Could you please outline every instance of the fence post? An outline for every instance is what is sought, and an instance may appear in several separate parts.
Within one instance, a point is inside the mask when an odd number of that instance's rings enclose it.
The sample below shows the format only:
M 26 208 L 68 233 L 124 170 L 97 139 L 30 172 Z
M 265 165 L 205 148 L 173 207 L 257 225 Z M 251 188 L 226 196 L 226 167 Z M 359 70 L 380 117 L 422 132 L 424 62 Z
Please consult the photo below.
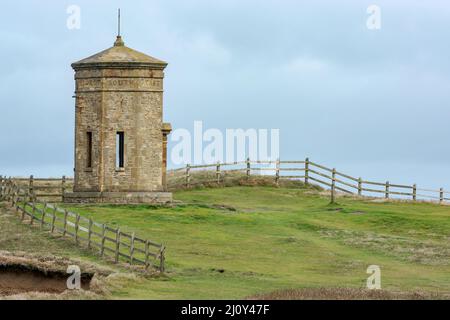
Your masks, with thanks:
M 68 213 L 66 209 L 64 211 L 64 220 L 63 224 L 64 222 L 63 229 L 63 236 L 67 235 L 66 234 L 67 226 L 67 219 Z
M 100 254 L 102 258 L 104 255 L 105 241 L 106 227 L 104 223 L 102 226 L 102 234 L 101 245 Z
M 19 210 L 19 203 L 18 205 L 20 198 L 20 188 L 16 185 L 15 189 L 14 204 L 14 205 L 16 212 Z
M 149 264 L 149 242 L 150 241 L 146 240 L 145 247 L 145 270 L 148 270 Z
M 14 184 L 13 191 L 12 201 L 12 205 L 15 209 L 16 206 L 17 200 L 17 191 L 18 187 L 15 185 Z
M 7 198 L 8 182 L 7 178 L 5 176 L 5 179 L 3 185 L 3 194 L 2 198 L 6 200 Z
M 7 195 L 8 181 L 5 176 L 5 179 L 3 181 L 2 186 L 3 184 L 2 191 L 2 200 L 6 200 L 7 199 Z
M 7 200 L 8 200 L 9 180 L 7 180 L 5 184 L 4 193 L 4 199 Z
M 186 188 L 189 188 L 190 184 L 190 164 L 187 164 L 186 167 L 185 177 L 186 179 Z
M 7 189 L 6 198 L 8 202 L 10 200 L 11 188 L 12 183 L 11 176 L 8 180 L 7 187 Z
M 6 175 L 3 179 L 2 184 L 2 199 L 6 199 L 7 195 L 8 181 Z
M 3 197 L 3 177 L 4 176 L 0 175 L 0 199 L 4 198 Z
M 251 164 L 249 156 L 246 160 L 246 177 L 248 181 L 250 179 L 251 169 Z
M 159 256 L 160 260 L 160 264 L 159 269 L 162 274 L 165 270 L 165 247 L 162 245 L 161 247 Z
M 34 197 L 35 199 L 34 190 L 34 179 L 33 175 L 30 175 L 29 182 L 29 188 L 30 200 L 35 200 Z
M 22 221 L 25 220 L 25 213 L 27 209 L 27 203 L 28 203 L 27 199 L 27 195 L 25 195 L 23 203 L 22 216 L 20 218 Z
M 5 192 L 5 188 L 6 176 L 4 179 L 4 177 L 0 175 L 0 198 L 3 199 L 4 197 Z
M 134 249 L 135 243 L 135 233 L 133 232 L 131 236 L 130 247 L 130 263 L 132 266 L 133 262 Z
M 8 181 L 6 175 L 3 179 L 2 177 L 2 197 L 1 195 L 2 200 L 6 200 L 7 195 L 7 191 Z
M 4 196 L 4 180 L 2 175 L 0 175 L 0 200 L 2 200 Z
M 306 158 L 305 161 L 305 181 L 304 179 L 305 185 L 308 185 L 309 181 L 309 158 Z
M 8 196 L 7 200 L 10 201 L 11 201 L 13 189 L 13 181 L 10 176 L 9 181 Z
M 77 245 L 78 243 L 78 235 L 79 225 L 80 215 L 78 214 L 76 214 L 75 227 L 75 241 Z
M 389 185 L 390 185 L 389 181 L 386 181 L 385 188 L 385 198 L 388 199 L 389 199 L 389 194 L 390 196 L 389 191 Z
M 20 207 L 20 202 L 23 202 L 23 198 L 21 194 L 22 189 L 19 186 L 15 185 L 15 190 L 14 194 L 13 203 L 12 203 L 15 208 L 16 211 L 18 211 Z M 23 197 L 25 194 L 24 192 L 24 194 Z
M 413 201 L 416 201 L 417 197 L 417 186 L 415 183 L 413 186 L 413 196 L 412 194 L 413 198 Z
M 41 225 L 41 229 L 43 229 L 45 221 L 46 213 L 47 204 L 45 201 L 42 213 Z
M 52 219 L 51 232 L 52 233 L 54 233 L 55 228 L 56 216 L 57 209 L 55 205 L 54 207 Z
M 91 244 L 92 230 L 93 223 L 92 218 L 89 218 L 88 235 L 88 246 L 89 250 L 91 248 Z
M 7 189 L 6 184 L 7 182 L 6 177 L 2 177 L 1 180 L 1 198 L 2 200 L 5 199 L 6 195 L 6 187 Z
M 32 212 L 30 220 L 30 225 L 32 225 L 34 220 L 36 209 L 36 205 L 34 200 L 32 203 Z
M 220 185 L 221 173 L 221 166 L 220 161 L 218 161 L 216 167 L 216 174 L 217 184 Z
M 7 177 L 5 176 L 3 180 L 3 199 L 7 200 L 8 185 L 9 181 Z
M 15 186 L 13 186 L 12 189 L 12 193 L 11 202 L 12 206 L 14 206 L 15 192 Z
M 14 204 L 14 200 L 15 186 L 16 185 L 12 184 L 10 192 L 11 195 L 9 201 L 11 201 L 12 204 Z
M 22 200 L 22 208 L 20 208 L 20 205 L 18 205 L 18 208 L 21 209 L 22 213 L 22 217 L 24 214 L 24 212 L 26 204 L 27 193 L 24 190 L 24 194 Z M 23 218 L 22 219 L 23 221 Z
M 116 240 L 115 257 L 115 262 L 118 263 L 119 259 L 120 242 L 120 229 L 119 227 L 116 231 Z
M 331 203 L 335 203 L 335 184 L 336 180 L 335 179 L 336 174 L 336 170 L 337 169 L 333 168 L 332 173 L 331 190 Z
M 440 201 L 440 203 L 443 203 L 444 199 L 444 189 L 442 188 L 440 188 L 440 193 L 439 191 L 440 197 L 439 195 Z
M 361 196 L 362 194 L 362 179 L 360 176 L 358 179 L 358 195 Z
M 20 208 L 20 204 L 23 200 L 22 196 L 21 195 L 21 191 L 22 191 L 20 187 L 18 186 L 17 185 L 17 190 L 16 207 L 16 211 L 18 212 Z
M 66 188 L 66 176 L 64 175 L 62 176 L 61 187 L 62 197 L 62 201 L 64 201 L 65 192 Z
M 6 180 L 5 183 L 4 192 L 4 196 L 2 197 L 6 200 L 8 200 L 9 188 L 9 182 L 10 184 L 9 180 Z
M 9 201 L 12 201 L 14 196 L 14 191 L 16 186 L 13 180 L 11 178 L 11 183 L 10 192 Z
M 279 186 L 280 169 L 280 160 L 278 159 L 276 160 L 276 164 L 275 181 L 276 185 Z

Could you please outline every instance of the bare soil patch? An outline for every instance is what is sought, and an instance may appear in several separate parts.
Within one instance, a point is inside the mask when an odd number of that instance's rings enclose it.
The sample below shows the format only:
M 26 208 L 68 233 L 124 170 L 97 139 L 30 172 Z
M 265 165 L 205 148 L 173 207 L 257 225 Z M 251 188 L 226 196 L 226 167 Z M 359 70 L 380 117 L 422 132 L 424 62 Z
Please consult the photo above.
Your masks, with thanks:
M 21 265 L 0 265 L 0 295 L 11 295 L 29 292 L 61 293 L 67 290 L 67 283 L 66 282 L 69 275 L 58 271 L 50 271 L 44 272 L 32 267 L 25 267 Z M 85 273 L 81 277 L 81 288 L 84 290 L 89 290 L 93 274 Z
M 0 297 L 4 297 L 29 293 L 38 294 L 67 294 L 67 279 L 71 276 L 67 272 L 68 265 L 76 265 L 80 267 L 81 275 L 80 281 L 82 291 L 85 292 L 93 289 L 93 294 L 99 292 L 98 283 L 99 285 L 98 277 L 102 278 L 109 274 L 108 270 L 97 269 L 84 263 L 63 258 L 51 256 L 35 256 L 23 253 L 13 253 L 5 251 L 0 251 Z M 97 277 L 93 288 L 91 288 L 91 283 L 94 277 Z

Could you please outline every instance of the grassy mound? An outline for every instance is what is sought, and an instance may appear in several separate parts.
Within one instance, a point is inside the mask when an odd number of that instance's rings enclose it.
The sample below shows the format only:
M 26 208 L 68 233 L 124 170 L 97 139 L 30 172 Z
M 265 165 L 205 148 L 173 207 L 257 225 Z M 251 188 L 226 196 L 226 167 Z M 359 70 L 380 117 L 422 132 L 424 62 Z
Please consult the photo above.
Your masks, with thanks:
M 240 170 L 235 171 L 231 170 L 221 172 L 220 178 L 217 177 L 216 171 L 212 170 L 198 170 L 190 172 L 190 187 L 199 188 L 229 187 L 238 186 L 267 186 L 289 188 L 294 188 L 320 190 L 324 190 L 320 186 L 312 184 L 306 186 L 303 180 L 283 178 L 281 175 L 277 184 L 274 175 L 261 175 L 253 174 L 248 177 Z M 168 188 L 172 191 L 186 190 L 186 180 L 184 171 L 176 171 L 170 170 L 167 175 Z

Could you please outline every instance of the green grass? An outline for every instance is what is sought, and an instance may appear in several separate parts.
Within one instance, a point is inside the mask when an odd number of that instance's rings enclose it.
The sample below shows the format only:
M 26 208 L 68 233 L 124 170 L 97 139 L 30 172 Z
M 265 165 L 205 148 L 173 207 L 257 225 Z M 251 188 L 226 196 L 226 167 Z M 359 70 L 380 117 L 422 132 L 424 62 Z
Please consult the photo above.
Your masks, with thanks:
M 398 291 L 450 292 L 450 207 L 421 203 L 375 202 L 338 197 L 338 204 L 330 205 L 328 198 L 306 189 L 240 186 L 216 189 L 201 189 L 175 192 L 174 198 L 184 203 L 173 207 L 137 206 L 69 206 L 70 210 L 112 225 L 119 225 L 123 231 L 135 231 L 137 236 L 165 243 L 167 247 L 167 277 L 137 281 L 131 279 L 118 281 L 112 284 L 112 296 L 118 298 L 184 299 L 235 299 L 285 288 L 324 287 L 340 287 L 363 288 L 367 279 L 366 268 L 373 263 L 381 267 L 383 289 Z

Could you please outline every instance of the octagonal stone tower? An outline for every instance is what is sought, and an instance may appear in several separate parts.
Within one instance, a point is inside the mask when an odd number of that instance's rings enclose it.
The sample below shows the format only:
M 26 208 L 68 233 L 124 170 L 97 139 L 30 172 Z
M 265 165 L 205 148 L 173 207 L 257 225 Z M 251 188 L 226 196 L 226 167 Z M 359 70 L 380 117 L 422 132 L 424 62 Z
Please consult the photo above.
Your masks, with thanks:
M 73 193 L 67 193 L 64 198 L 65 202 L 87 203 L 91 202 L 110 203 L 164 203 L 172 201 L 172 194 L 166 191 L 165 181 L 167 156 L 167 136 L 171 130 L 170 124 L 163 122 L 163 84 L 164 70 L 167 63 L 134 50 L 125 46 L 121 36 L 117 36 L 114 46 L 97 54 L 72 64 L 75 74 L 76 87 L 75 96 L 76 100 L 75 123 L 75 159 L 74 188 Z

